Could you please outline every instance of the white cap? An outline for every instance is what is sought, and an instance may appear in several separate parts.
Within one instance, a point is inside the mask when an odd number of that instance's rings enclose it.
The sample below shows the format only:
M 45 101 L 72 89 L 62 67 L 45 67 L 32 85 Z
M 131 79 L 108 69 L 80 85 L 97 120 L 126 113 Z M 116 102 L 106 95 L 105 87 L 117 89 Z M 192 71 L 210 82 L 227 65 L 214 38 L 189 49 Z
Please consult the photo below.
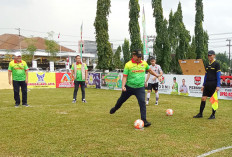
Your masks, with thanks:
M 16 52 L 15 55 L 16 57 L 21 56 L 22 56 L 20 52 Z

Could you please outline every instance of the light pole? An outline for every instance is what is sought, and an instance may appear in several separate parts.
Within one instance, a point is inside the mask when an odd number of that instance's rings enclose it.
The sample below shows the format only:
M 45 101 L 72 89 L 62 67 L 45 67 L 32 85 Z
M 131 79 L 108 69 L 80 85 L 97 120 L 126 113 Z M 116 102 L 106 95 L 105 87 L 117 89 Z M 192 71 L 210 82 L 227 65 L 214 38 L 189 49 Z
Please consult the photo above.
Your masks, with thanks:
M 230 46 L 232 46 L 231 43 L 231 39 L 230 39 L 225 40 L 230 42 L 229 43 L 227 46 L 229 46 L 229 74 L 231 77 L 231 64 L 230 61 L 231 63 L 230 54 Z
M 19 31 L 19 42 L 20 52 L 21 54 L 21 41 L 20 28 L 17 28 L 15 29 Z

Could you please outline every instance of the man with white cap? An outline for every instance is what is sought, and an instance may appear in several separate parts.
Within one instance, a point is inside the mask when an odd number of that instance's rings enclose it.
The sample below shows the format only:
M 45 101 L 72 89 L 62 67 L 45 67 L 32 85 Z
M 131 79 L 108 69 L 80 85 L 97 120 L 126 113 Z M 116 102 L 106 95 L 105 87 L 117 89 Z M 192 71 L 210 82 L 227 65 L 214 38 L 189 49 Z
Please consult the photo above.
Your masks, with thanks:
M 29 69 L 26 62 L 21 59 L 21 54 L 20 52 L 16 52 L 14 58 L 14 60 L 9 63 L 8 72 L 8 77 L 10 86 L 13 82 L 14 96 L 15 102 L 15 106 L 16 108 L 19 107 L 20 103 L 20 99 L 19 92 L 21 86 L 22 96 L 22 105 L 26 107 L 30 106 L 27 103 L 27 92 L 28 74 L 28 69 Z M 11 76 L 12 74 L 12 78 L 11 80 Z

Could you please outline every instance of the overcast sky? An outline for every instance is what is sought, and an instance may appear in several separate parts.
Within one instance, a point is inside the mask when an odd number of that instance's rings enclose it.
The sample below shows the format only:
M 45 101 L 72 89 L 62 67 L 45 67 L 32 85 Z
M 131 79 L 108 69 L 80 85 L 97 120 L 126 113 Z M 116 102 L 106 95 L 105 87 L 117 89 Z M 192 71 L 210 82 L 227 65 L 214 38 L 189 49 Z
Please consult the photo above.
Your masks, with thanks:
M 96 16 L 97 0 L 0 0 L 1 19 L 0 26 L 0 34 L 9 33 L 16 34 L 19 32 L 14 28 L 21 28 L 21 34 L 28 37 L 33 36 L 48 37 L 46 32 L 55 31 L 54 40 L 58 40 L 57 36 L 60 32 L 60 41 L 62 45 L 77 50 L 77 44 L 80 37 L 80 28 L 82 21 L 84 26 L 83 33 L 83 39 L 90 40 L 95 40 L 95 30 L 93 24 Z M 209 49 L 213 49 L 217 52 L 228 52 L 227 42 L 226 39 L 228 38 L 232 39 L 232 0 L 203 0 L 204 6 L 204 29 L 208 31 L 210 38 Z M 122 44 L 125 38 L 129 39 L 128 25 L 129 19 L 129 0 L 111 0 L 111 12 L 109 16 L 109 31 L 110 41 L 114 44 L 114 48 Z M 163 0 L 163 5 L 164 17 L 168 19 L 170 10 L 176 11 L 179 1 L 181 2 L 182 6 L 184 22 L 191 35 L 194 35 L 195 15 L 195 0 Z M 147 35 L 156 35 L 155 26 L 155 20 L 153 17 L 153 11 L 151 5 L 151 0 L 139 0 L 142 14 L 142 8 L 144 4 L 146 17 Z M 140 17 L 139 21 L 141 27 L 142 20 Z M 225 33 L 227 34 L 215 35 L 212 34 Z

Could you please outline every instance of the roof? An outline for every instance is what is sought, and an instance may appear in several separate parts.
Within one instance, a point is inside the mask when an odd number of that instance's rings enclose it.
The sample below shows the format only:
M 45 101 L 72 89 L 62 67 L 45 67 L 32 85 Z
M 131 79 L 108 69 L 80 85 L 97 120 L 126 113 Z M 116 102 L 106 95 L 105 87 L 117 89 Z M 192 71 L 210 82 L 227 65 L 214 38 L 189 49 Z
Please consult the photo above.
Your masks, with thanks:
M 0 35 L 0 49 L 15 50 L 16 50 L 20 49 L 19 41 L 21 40 L 21 49 L 26 49 L 27 49 L 28 45 L 28 41 L 27 43 L 26 39 L 32 39 L 33 42 L 34 40 L 34 45 L 35 45 L 37 49 L 44 50 L 46 49 L 45 40 L 44 38 L 38 37 L 27 38 L 23 36 L 19 36 L 15 34 L 2 34 L 4 35 Z M 64 52 L 75 52 L 74 50 L 67 48 L 63 46 L 61 46 L 61 51 Z

